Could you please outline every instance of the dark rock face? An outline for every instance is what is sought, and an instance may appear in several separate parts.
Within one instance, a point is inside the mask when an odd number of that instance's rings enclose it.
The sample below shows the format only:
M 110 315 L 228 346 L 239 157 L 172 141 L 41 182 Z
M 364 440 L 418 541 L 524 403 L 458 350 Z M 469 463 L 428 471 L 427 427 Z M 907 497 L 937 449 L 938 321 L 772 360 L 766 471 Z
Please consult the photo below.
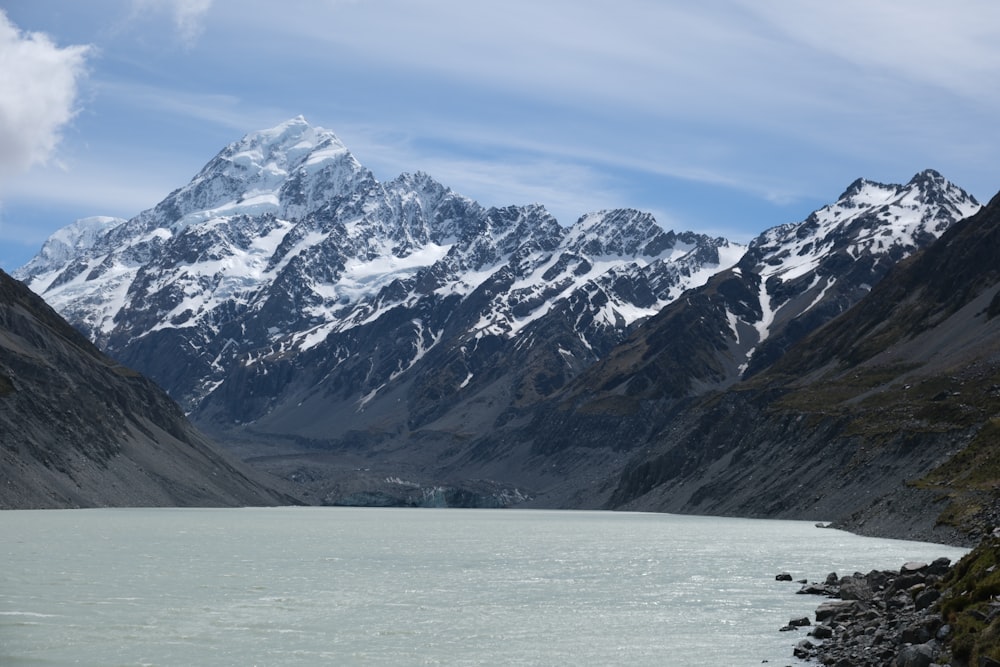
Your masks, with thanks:
M 268 488 L 245 468 L 224 456 L 187 422 L 177 405 L 147 379 L 101 354 L 94 346 L 23 285 L 0 271 L 0 472 L 0 508 L 168 505 L 266 505 L 294 503 L 291 497 Z

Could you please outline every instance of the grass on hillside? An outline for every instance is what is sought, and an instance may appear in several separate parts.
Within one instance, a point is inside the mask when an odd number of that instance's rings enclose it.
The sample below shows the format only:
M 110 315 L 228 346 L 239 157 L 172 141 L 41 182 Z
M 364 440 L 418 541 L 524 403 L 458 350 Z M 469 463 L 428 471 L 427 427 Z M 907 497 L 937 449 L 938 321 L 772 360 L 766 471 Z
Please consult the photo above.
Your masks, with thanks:
M 940 585 L 943 592 L 940 605 L 944 621 L 952 627 L 950 646 L 954 664 L 978 665 L 980 658 L 988 657 L 996 660 L 1000 659 L 1000 603 L 996 599 L 1000 592 L 1000 538 L 987 538 L 956 564 Z

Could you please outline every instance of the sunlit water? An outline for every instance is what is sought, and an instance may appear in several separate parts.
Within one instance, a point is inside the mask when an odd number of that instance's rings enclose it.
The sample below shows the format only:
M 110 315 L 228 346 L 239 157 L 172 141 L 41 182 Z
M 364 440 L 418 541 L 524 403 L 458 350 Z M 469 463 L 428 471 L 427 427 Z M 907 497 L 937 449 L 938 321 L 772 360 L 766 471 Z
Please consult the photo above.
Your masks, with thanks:
M 777 632 L 792 617 L 811 614 L 821 599 L 793 593 L 799 585 L 774 581 L 776 572 L 788 571 L 796 578 L 820 579 L 833 569 L 842 573 L 899 567 L 906 560 L 957 559 L 963 550 L 921 543 L 863 538 L 806 523 L 623 513 L 490 510 L 275 508 L 269 509 L 120 509 L 0 512 L 0 665 L 312 666 L 317 665 L 724 665 L 792 665 L 791 648 L 805 633 Z

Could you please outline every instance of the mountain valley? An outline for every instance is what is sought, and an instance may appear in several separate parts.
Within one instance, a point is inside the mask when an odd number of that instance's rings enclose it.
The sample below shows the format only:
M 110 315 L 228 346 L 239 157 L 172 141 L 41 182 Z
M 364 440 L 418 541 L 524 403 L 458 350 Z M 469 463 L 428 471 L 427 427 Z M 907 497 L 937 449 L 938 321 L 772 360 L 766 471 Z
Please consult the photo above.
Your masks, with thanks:
M 626 208 L 593 212 L 564 227 L 539 204 L 487 209 L 418 172 L 380 183 L 333 134 L 299 118 L 234 141 L 184 186 L 130 220 L 91 217 L 59 230 L 16 275 L 110 356 L 161 384 L 200 429 L 255 467 L 291 482 L 305 501 L 316 504 L 606 508 L 838 520 L 860 532 L 961 541 L 993 520 L 994 492 L 968 467 L 990 459 L 996 360 L 995 201 L 986 207 L 931 169 L 898 186 L 857 179 L 835 201 L 798 222 L 772 226 L 746 246 L 699 233 L 666 231 L 648 214 Z

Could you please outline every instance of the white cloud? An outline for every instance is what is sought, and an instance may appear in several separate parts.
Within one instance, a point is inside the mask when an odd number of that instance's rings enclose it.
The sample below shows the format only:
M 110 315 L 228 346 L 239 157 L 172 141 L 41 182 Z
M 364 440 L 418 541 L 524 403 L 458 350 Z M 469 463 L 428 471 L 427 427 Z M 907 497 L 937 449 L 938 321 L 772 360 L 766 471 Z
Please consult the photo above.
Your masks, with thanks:
M 200 35 L 203 29 L 202 19 L 212 4 L 212 0 L 175 0 L 173 9 L 175 24 L 183 41 L 188 44 L 192 44 Z
M 46 34 L 22 32 L 10 22 L 5 13 L 0 9 L 0 177 L 5 177 L 49 160 L 60 140 L 60 131 L 74 116 L 78 82 L 85 74 L 86 58 L 90 49 L 86 46 L 58 47 Z
M 140 15 L 165 11 L 171 15 L 178 37 L 185 47 L 192 48 L 204 30 L 204 19 L 214 0 L 133 0 L 133 17 Z

